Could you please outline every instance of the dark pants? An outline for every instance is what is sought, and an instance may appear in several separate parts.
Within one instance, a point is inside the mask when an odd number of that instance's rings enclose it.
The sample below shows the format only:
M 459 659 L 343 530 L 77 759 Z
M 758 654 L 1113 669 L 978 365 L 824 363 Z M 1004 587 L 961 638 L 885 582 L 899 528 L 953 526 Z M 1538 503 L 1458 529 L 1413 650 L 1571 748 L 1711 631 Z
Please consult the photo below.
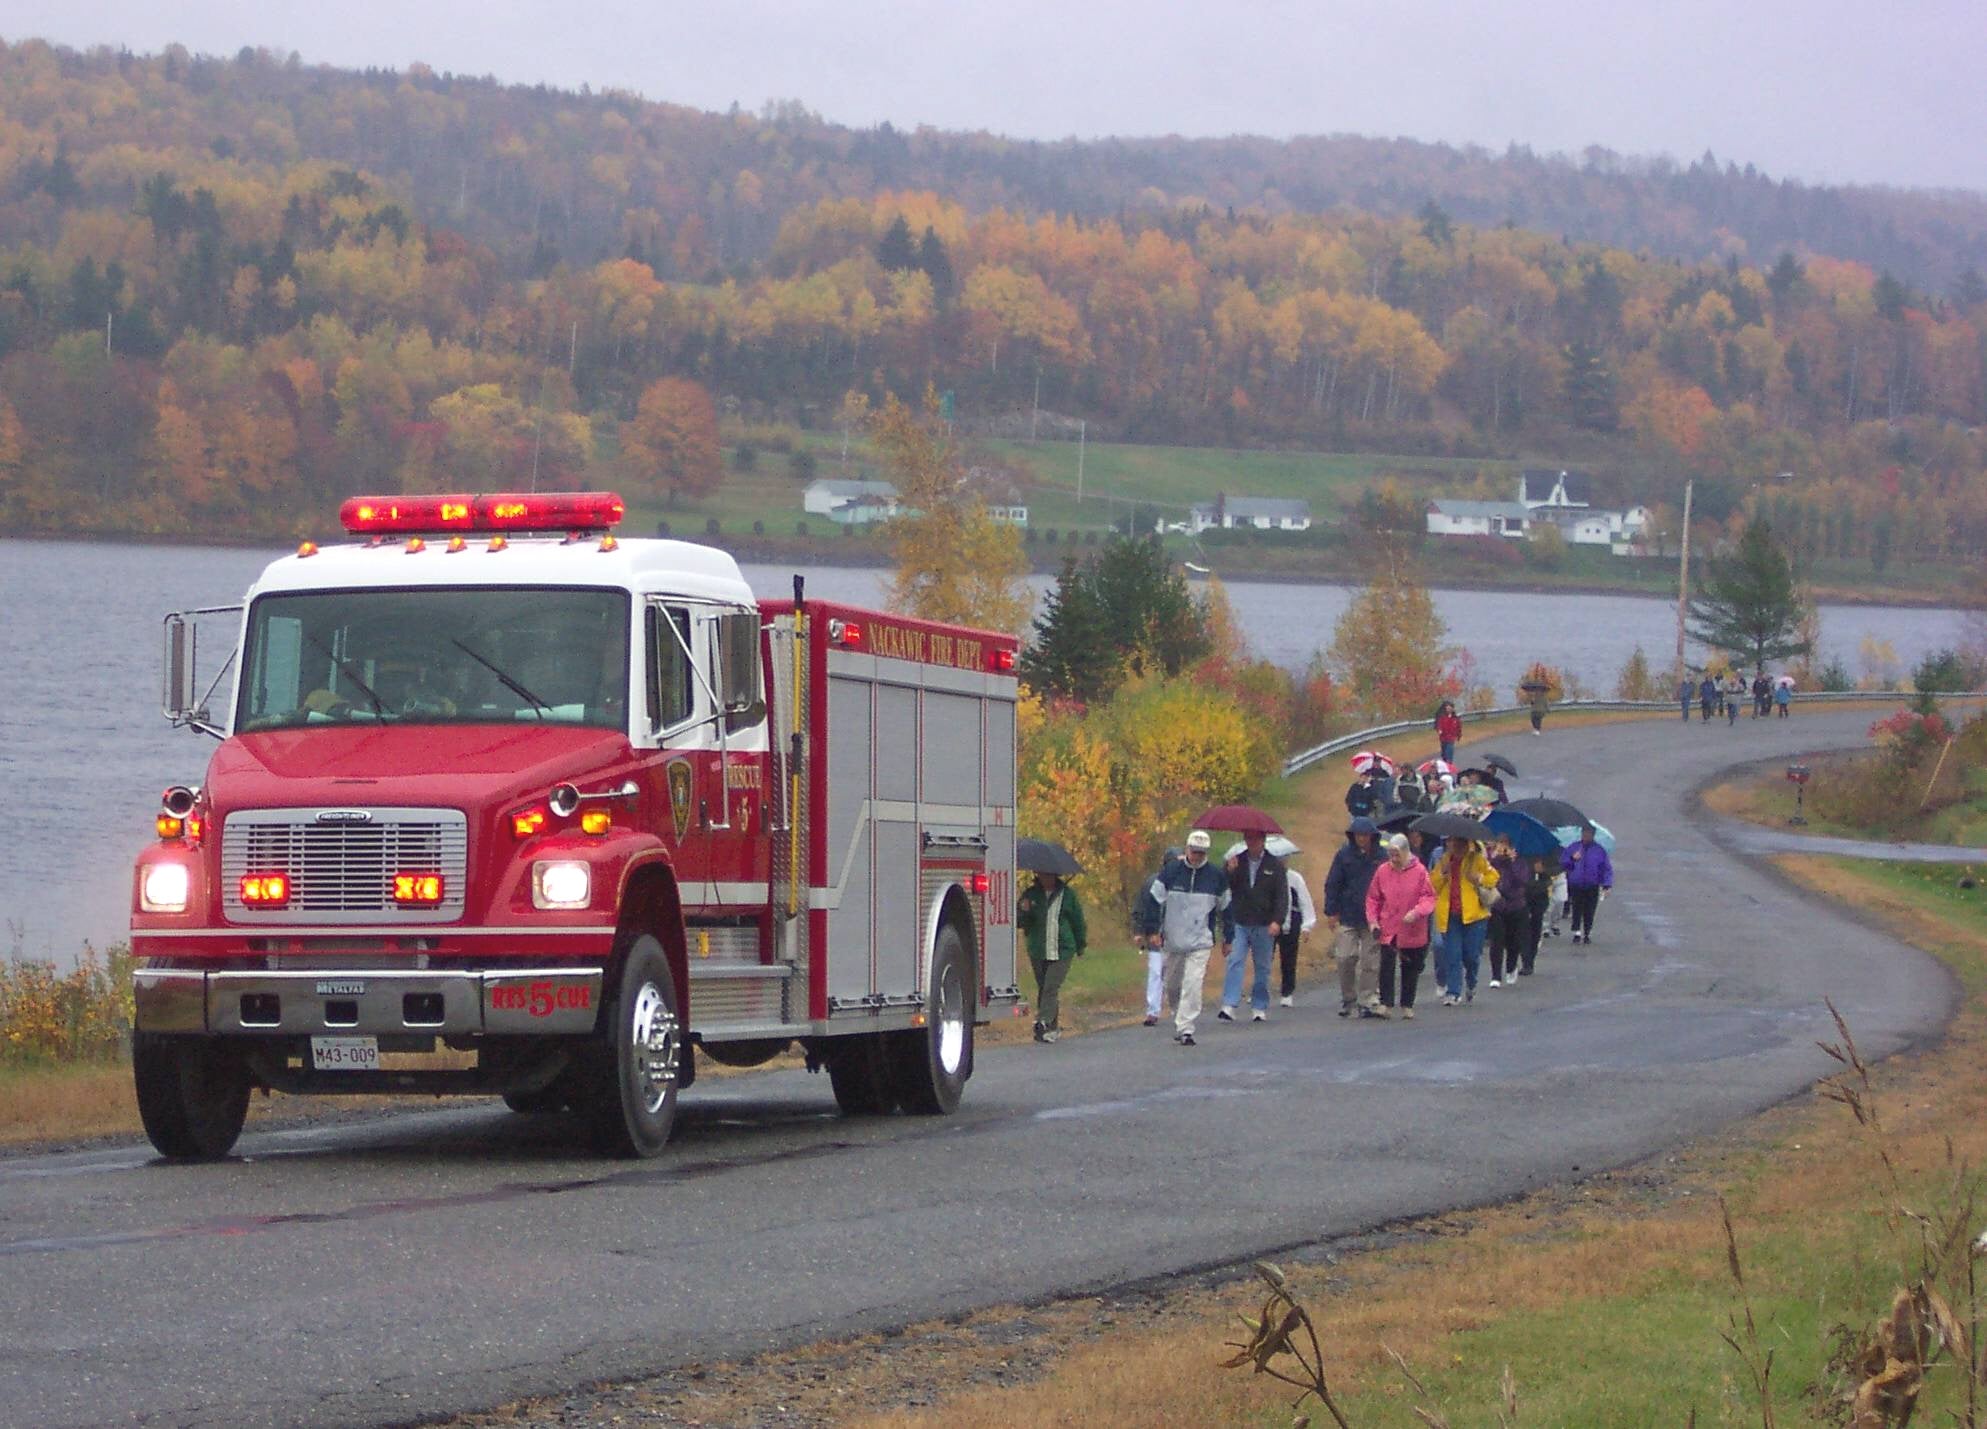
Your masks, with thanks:
M 1684 697 L 1681 702 L 1681 712 L 1683 721 L 1687 723 L 1690 717 L 1692 706 L 1692 700 L 1688 697 Z
M 1380 975 L 1380 998 L 1384 1006 L 1413 1007 L 1419 977 L 1425 967 L 1428 950 L 1426 946 L 1412 949 L 1397 949 L 1393 944 L 1383 944 Z M 1396 1003 L 1396 976 L 1398 971 L 1399 997 Z
M 1276 941 L 1280 968 L 1280 996 L 1289 997 L 1294 995 L 1296 988 L 1296 974 L 1301 928 L 1293 928 L 1281 934 Z
M 1572 915 L 1572 929 L 1575 934 L 1584 934 L 1591 939 L 1594 918 L 1599 904 L 1601 890 L 1598 886 L 1571 886 L 1569 890 Z
M 1541 944 L 1550 909 L 1549 900 L 1543 903 L 1535 902 L 1529 904 L 1526 911 L 1526 937 L 1524 966 L 1527 971 L 1533 967 Z
M 1714 701 L 1708 697 L 1700 699 L 1701 722 L 1708 722 L 1712 714 Z
M 1052 961 L 1031 959 L 1034 974 L 1038 987 L 1036 1027 L 1043 1030 L 1059 1030 L 1059 992 L 1069 970 L 1070 959 L 1065 958 Z
M 1728 725 L 1735 724 L 1738 715 L 1740 704 L 1738 696 L 1734 695 L 1727 698 L 1726 709 Z
M 1540 731 L 1544 715 L 1542 711 L 1534 709 L 1530 713 L 1530 721 L 1532 729 L 1536 732 Z
M 1490 978 L 1497 980 L 1518 976 L 1521 961 L 1528 972 L 1534 957 L 1526 955 L 1528 949 L 1529 913 L 1523 904 L 1492 911 L 1487 939 L 1490 963 Z

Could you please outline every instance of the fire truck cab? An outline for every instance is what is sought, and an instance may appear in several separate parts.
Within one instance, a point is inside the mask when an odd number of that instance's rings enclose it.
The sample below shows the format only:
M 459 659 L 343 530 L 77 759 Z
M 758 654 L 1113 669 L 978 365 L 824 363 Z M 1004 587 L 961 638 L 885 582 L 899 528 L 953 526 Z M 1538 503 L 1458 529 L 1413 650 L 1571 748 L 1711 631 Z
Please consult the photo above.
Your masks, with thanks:
M 498 1094 L 518 1112 L 571 1111 L 603 1151 L 646 1157 L 662 1150 L 698 1054 L 735 1067 L 759 1064 L 798 1044 L 848 1114 L 952 1112 L 973 1069 L 973 1027 L 1014 1010 L 1015 638 L 805 599 L 759 602 L 726 552 L 685 542 L 617 538 L 622 502 L 610 493 L 531 495 L 354 498 L 340 513 L 353 542 L 300 549 L 266 568 L 240 607 L 166 617 L 166 715 L 220 739 L 201 787 L 168 789 L 133 878 L 134 1078 L 147 1135 L 167 1157 L 221 1157 L 240 1135 L 251 1090 Z M 211 676 L 200 668 L 199 630 L 234 622 L 234 649 Z

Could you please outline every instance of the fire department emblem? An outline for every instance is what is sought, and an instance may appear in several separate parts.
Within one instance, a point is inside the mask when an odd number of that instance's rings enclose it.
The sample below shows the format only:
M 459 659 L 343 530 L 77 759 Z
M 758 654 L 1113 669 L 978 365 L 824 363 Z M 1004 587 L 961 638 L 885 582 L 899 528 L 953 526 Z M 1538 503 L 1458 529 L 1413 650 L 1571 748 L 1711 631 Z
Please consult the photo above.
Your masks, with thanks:
M 687 836 L 691 821 L 694 773 L 691 760 L 679 759 L 669 763 L 665 770 L 675 834 L 679 840 Z

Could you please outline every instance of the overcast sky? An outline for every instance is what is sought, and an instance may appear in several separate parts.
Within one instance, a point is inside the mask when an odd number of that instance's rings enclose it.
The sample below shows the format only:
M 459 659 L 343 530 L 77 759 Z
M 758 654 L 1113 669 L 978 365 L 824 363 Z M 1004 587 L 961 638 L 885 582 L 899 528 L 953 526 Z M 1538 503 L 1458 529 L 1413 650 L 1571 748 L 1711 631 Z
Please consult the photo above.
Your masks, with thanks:
M 838 122 L 980 128 L 1026 137 L 1350 133 L 1574 152 L 1595 143 L 1622 153 L 1748 160 L 1778 177 L 1987 188 L 1987 7 L 1978 0 L 1367 0 L 784 0 L 331 0 L 0 0 L 0 36 L 155 50 L 171 42 L 226 55 L 249 43 L 336 65 L 407 65 L 576 88 L 582 82 L 708 108 L 794 98 Z

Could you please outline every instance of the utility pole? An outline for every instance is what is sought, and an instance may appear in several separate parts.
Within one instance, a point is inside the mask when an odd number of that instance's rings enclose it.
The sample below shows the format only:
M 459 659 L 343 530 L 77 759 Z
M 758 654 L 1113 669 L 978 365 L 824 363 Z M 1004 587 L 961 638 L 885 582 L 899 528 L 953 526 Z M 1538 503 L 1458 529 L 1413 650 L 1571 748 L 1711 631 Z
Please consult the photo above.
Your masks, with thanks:
M 1690 524 L 1694 481 L 1687 481 L 1683 511 L 1680 550 L 1679 592 L 1677 607 L 1676 674 L 1680 682 L 1686 670 L 1685 659 L 1686 617 L 1689 595 Z
M 1087 419 L 1082 419 L 1080 423 L 1079 432 L 1079 457 L 1077 477 L 1076 498 L 1080 507 L 1083 499 L 1085 442 L 1087 434 Z
M 105 351 L 108 356 L 112 350 L 112 344 L 113 312 L 108 310 L 106 314 L 105 337 Z
M 1039 418 L 1041 370 L 1038 362 L 1037 370 L 1035 376 L 1033 406 L 1031 413 L 1030 443 L 1034 444 L 1037 439 L 1037 433 Z
M 569 378 L 574 377 L 576 370 L 577 328 L 577 319 L 572 322 L 569 352 Z

